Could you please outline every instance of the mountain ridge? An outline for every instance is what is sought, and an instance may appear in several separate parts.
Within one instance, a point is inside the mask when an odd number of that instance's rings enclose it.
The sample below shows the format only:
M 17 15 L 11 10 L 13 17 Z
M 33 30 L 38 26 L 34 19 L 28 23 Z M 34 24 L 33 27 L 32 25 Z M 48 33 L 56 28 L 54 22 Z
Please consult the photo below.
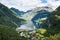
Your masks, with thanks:
M 15 28 L 20 26 L 22 24 L 20 23 L 24 21 L 24 20 L 20 18 L 17 14 L 10 9 L 4 5 L 0 3 L 0 24 L 1 24 L 13 27 Z

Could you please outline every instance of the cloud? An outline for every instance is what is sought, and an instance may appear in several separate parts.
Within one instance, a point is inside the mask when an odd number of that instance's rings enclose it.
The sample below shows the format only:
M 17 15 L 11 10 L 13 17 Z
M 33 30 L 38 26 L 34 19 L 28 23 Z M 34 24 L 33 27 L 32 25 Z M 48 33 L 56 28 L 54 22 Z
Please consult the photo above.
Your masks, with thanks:
M 9 8 L 13 7 L 18 9 L 22 11 L 26 11 L 32 9 L 36 7 L 48 6 L 53 8 L 53 9 L 57 8 L 60 4 L 59 5 L 60 1 L 60 0 L 42 0 L 44 1 L 40 0 L 0 0 L 1 3 L 9 7 Z
M 27 11 L 28 10 L 36 7 L 45 6 L 45 4 L 40 2 L 43 2 L 40 0 L 0 0 L 1 3 L 9 7 L 10 9 L 10 7 L 14 7 L 18 9 L 23 11 Z
M 56 9 L 59 5 L 60 7 L 60 0 L 47 0 L 47 2 L 48 6 L 49 6 L 54 9 Z

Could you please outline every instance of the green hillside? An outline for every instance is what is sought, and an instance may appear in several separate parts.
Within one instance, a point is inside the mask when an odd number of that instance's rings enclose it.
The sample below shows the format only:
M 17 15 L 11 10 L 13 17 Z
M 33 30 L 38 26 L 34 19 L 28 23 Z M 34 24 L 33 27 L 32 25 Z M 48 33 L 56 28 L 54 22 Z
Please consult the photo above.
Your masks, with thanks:
M 48 30 L 48 28 L 53 30 L 54 28 L 54 33 L 59 33 L 60 31 L 60 5 L 56 10 L 52 12 L 53 14 L 49 17 L 48 18 L 44 24 L 43 25 L 44 28 L 47 28 Z M 46 26 L 47 27 L 45 27 L 45 26 Z
M 17 35 L 19 35 L 15 29 L 10 27 L 11 26 L 1 25 L 0 23 L 0 40 L 18 40 L 19 38 L 19 36 Z
M 3 24 L 8 26 L 15 27 L 15 28 L 20 26 L 25 20 L 24 20 L 20 18 L 19 17 L 17 14 L 10 9 L 5 6 L 4 5 L 0 3 L 0 24 Z
M 48 36 L 47 40 L 60 40 L 60 5 L 56 10 L 52 12 L 53 14 L 49 17 L 48 18 L 44 24 L 42 24 L 42 28 L 48 29 L 47 30 L 47 31 L 45 35 L 46 36 Z

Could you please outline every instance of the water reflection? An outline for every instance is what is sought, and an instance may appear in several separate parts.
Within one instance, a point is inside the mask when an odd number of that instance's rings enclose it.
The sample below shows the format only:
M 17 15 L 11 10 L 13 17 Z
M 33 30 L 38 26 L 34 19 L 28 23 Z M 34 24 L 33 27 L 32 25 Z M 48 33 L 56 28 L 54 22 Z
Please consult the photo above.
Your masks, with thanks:
M 24 24 L 17 28 L 15 29 L 18 30 L 22 29 L 25 30 L 32 30 L 36 29 L 36 28 L 32 22 L 33 21 L 27 21 L 26 24 Z

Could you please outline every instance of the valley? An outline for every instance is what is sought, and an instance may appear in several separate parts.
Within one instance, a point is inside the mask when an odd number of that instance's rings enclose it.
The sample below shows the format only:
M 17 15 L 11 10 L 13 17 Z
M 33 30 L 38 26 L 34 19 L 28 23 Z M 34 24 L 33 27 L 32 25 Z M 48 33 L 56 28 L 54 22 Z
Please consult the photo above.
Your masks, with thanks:
M 52 8 L 48 7 L 37 7 L 33 9 L 26 12 L 20 11 L 18 9 L 14 8 L 9 8 L 6 6 L 0 3 L 0 40 L 60 40 L 60 6 L 54 10 Z

